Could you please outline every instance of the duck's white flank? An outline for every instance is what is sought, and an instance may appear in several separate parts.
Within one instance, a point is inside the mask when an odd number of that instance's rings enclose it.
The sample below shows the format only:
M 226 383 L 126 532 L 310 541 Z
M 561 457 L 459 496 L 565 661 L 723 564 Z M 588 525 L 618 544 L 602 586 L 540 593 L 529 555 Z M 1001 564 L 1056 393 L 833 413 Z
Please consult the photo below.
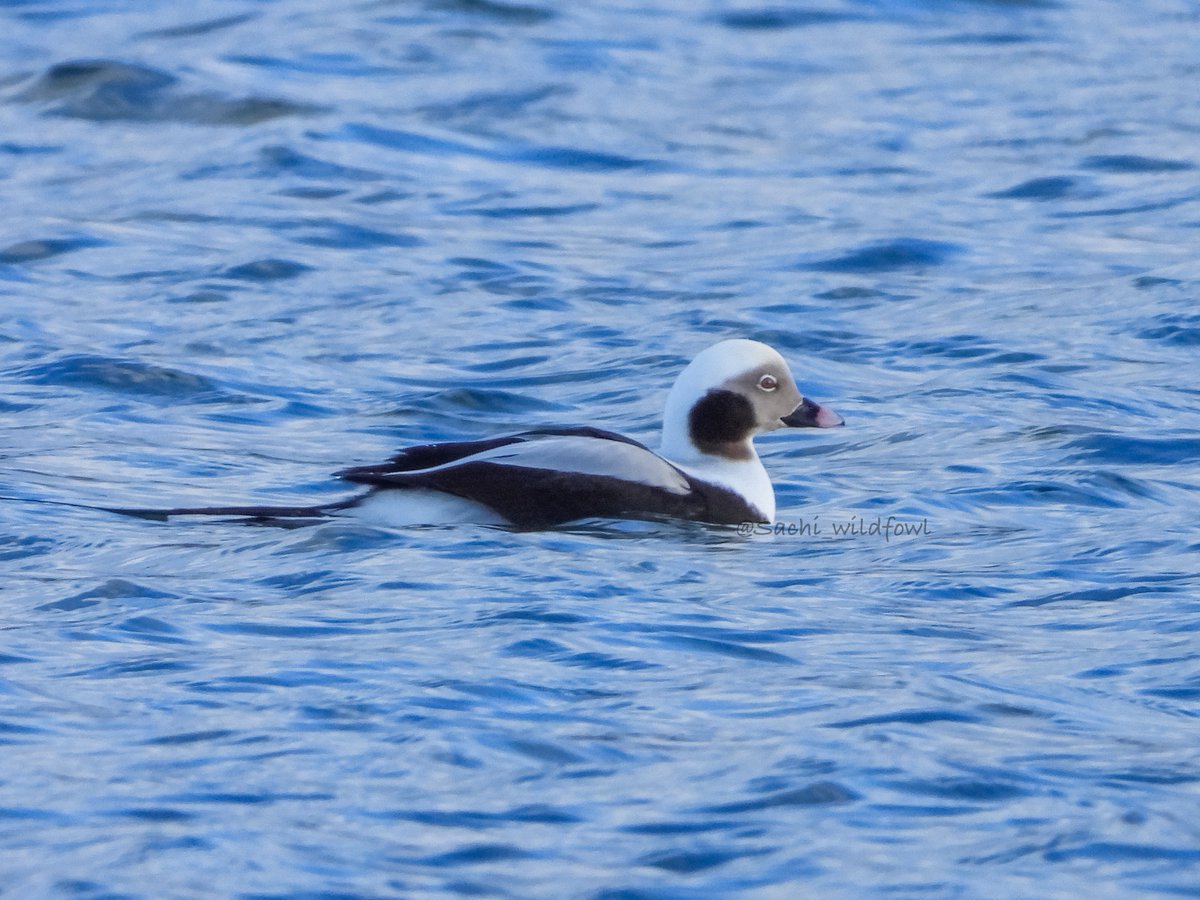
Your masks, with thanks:
M 368 495 L 355 505 L 337 513 L 341 517 L 352 518 L 371 525 L 386 527 L 400 527 L 435 524 L 442 525 L 505 525 L 508 521 L 486 505 L 439 491 L 419 488 L 400 491 L 379 491 Z

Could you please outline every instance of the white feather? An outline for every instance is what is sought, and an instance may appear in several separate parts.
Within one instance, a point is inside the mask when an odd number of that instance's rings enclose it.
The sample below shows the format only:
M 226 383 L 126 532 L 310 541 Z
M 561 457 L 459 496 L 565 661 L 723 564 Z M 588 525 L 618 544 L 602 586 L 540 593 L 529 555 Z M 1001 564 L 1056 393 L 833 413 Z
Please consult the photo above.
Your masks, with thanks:
M 766 344 L 746 339 L 734 339 L 720 342 L 702 351 L 680 374 L 669 392 L 664 411 L 661 448 L 663 456 L 675 462 L 693 464 L 706 455 L 692 444 L 689 430 L 689 416 L 694 405 L 710 391 L 745 373 L 766 365 L 772 365 L 786 373 L 787 365 L 779 354 Z
M 689 418 L 692 408 L 706 393 L 747 372 L 768 365 L 787 371 L 787 364 L 774 349 L 759 342 L 742 339 L 722 341 L 702 351 L 680 374 L 669 393 L 664 413 L 661 454 L 693 477 L 728 488 L 743 497 L 770 521 L 775 519 L 775 497 L 770 478 L 751 444 L 748 458 L 735 460 L 703 452 L 691 442 Z
M 419 489 L 382 490 L 372 494 L 338 514 L 374 525 L 389 527 L 400 527 L 416 525 L 458 525 L 462 524 L 501 525 L 508 524 L 506 520 L 493 510 L 483 504 L 438 491 Z

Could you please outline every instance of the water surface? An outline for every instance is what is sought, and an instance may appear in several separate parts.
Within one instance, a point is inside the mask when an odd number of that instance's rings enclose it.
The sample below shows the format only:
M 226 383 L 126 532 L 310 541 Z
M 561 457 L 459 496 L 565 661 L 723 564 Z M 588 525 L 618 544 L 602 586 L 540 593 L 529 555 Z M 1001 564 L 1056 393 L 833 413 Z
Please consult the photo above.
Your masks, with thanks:
M 25 0 L 0 11 L 0 414 L 0 543 L 3 637 L 0 641 L 0 886 L 16 896 L 913 897 L 1195 896 L 1200 877 L 1197 592 L 1200 120 L 1194 94 L 1200 19 L 1187 3 L 833 0 L 808 6 L 661 2 L 592 7 L 492 0 L 179 4 Z M 772 435 L 759 444 L 777 485 L 782 535 L 689 525 L 591 523 L 540 534 L 481 528 L 379 530 L 336 521 L 292 530 L 211 521 L 163 525 L 31 500 L 116 505 L 321 502 L 347 495 L 328 473 L 418 441 L 477 437 L 549 423 L 597 424 L 653 443 L 669 381 L 699 348 L 735 335 L 769 341 L 791 361 L 801 385 L 848 418 L 836 433 Z M 889 520 L 924 528 L 918 535 L 870 534 Z

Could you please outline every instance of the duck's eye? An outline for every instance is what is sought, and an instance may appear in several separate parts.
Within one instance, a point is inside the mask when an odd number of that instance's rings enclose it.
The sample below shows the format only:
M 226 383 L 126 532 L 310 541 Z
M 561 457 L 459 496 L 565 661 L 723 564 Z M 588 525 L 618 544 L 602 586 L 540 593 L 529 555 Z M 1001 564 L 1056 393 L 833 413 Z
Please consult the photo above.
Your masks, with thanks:
M 765 374 L 758 380 L 758 387 L 763 390 L 769 392 L 776 390 L 778 383 L 777 379 L 773 375 Z

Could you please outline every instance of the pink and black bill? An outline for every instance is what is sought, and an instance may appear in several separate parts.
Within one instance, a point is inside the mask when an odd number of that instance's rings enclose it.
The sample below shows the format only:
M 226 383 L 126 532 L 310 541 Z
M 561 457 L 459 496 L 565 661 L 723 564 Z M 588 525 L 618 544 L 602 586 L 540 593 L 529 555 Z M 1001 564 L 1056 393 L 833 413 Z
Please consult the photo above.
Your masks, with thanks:
M 799 406 L 791 413 L 780 420 L 788 427 L 807 427 L 828 428 L 844 425 L 844 418 L 827 407 L 819 404 L 806 397 Z

